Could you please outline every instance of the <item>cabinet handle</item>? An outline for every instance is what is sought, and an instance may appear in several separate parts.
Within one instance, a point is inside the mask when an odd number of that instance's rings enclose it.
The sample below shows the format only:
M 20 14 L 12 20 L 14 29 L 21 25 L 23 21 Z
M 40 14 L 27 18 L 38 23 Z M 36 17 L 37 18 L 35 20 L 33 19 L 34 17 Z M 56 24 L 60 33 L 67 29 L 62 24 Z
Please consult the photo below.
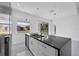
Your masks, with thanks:
M 46 46 L 42 45 L 42 47 L 47 48 Z

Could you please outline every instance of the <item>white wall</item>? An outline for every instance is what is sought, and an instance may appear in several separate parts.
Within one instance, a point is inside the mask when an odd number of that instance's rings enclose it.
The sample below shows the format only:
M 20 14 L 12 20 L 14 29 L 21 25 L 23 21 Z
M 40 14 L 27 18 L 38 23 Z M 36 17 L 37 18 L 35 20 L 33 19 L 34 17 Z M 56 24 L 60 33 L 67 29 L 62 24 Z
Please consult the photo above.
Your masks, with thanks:
M 37 17 L 32 17 L 30 21 L 31 23 L 31 33 L 40 33 L 40 31 L 39 24 L 43 22 L 45 22 L 49 24 L 49 32 L 48 30 L 49 35 L 53 35 L 54 34 L 53 21 L 48 19 L 41 18 Z
M 73 15 L 68 17 L 64 17 L 62 18 L 56 19 L 53 21 L 56 26 L 56 35 L 59 36 L 68 37 L 72 39 L 72 55 L 79 55 L 79 50 L 78 52 L 79 48 L 79 25 L 78 27 L 79 23 L 79 14 L 77 15 Z
M 13 10 L 12 13 L 11 17 L 12 25 L 12 43 L 13 45 L 25 42 L 25 32 L 17 32 L 17 20 L 25 20 L 26 18 L 29 19 L 29 16 L 26 14 L 18 10 Z
M 24 14 L 20 13 L 14 10 L 14 11 L 12 11 L 12 16 L 11 17 L 13 18 L 11 20 L 12 20 L 12 44 L 18 44 L 25 41 L 24 40 L 25 38 L 24 38 L 25 33 L 19 33 L 17 32 L 17 20 L 20 19 L 24 20 L 25 19 Z M 17 16 L 19 16 L 17 17 Z M 19 18 L 18 18 L 19 17 Z M 24 17 L 24 18 L 23 17 Z
M 14 10 L 12 11 L 11 20 L 13 24 L 12 25 L 12 44 L 15 45 L 13 44 L 18 44 L 24 42 L 25 40 L 25 31 L 24 33 L 20 32 L 17 32 L 17 26 L 16 28 L 17 25 L 16 24 L 17 20 L 25 20 L 26 18 L 30 20 L 30 24 L 31 26 L 30 27 L 31 29 L 30 33 L 39 33 L 39 23 L 44 22 L 48 22 L 50 26 L 49 25 L 49 30 L 53 29 L 51 28 L 53 27 L 50 27 L 52 23 L 50 20 L 38 17 L 37 17 L 33 15 L 31 15 L 27 13 L 22 12 L 18 10 Z M 49 33 L 50 34 L 52 34 L 51 30 Z M 51 23 L 50 24 L 50 22 L 51 22 Z

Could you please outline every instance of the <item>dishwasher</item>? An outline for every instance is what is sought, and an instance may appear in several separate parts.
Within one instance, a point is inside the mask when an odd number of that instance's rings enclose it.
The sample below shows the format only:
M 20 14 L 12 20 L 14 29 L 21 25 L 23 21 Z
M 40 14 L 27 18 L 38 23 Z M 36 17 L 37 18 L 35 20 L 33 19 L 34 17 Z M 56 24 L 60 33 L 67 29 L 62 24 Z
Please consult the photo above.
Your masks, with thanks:
M 25 34 L 25 45 L 29 50 L 29 35 Z

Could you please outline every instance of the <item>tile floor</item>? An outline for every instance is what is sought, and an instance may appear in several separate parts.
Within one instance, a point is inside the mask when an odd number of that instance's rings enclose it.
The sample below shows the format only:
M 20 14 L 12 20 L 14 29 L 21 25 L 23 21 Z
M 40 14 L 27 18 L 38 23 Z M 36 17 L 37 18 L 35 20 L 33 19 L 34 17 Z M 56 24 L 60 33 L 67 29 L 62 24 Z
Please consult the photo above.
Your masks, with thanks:
M 32 55 L 28 49 L 27 46 L 26 48 L 24 43 L 21 43 L 19 44 L 14 45 L 13 49 L 12 50 L 13 54 L 12 52 L 12 56 L 32 56 Z

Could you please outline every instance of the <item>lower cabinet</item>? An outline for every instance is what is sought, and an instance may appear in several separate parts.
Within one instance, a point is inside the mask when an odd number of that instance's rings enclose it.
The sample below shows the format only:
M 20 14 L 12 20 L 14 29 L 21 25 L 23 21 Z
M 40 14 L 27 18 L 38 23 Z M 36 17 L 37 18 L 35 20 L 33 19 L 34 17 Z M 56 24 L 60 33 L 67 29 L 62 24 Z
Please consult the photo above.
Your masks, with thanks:
M 39 55 L 42 56 L 57 56 L 58 54 L 57 50 L 54 48 L 45 44 L 41 42 L 39 42 L 39 47 L 38 45 L 39 49 Z
M 30 37 L 29 43 L 29 47 L 32 53 L 37 56 L 38 54 L 38 47 L 37 40 L 34 39 Z
M 58 55 L 58 51 L 54 48 L 43 43 L 31 37 L 29 39 L 29 47 L 32 53 L 36 56 L 57 56 Z

